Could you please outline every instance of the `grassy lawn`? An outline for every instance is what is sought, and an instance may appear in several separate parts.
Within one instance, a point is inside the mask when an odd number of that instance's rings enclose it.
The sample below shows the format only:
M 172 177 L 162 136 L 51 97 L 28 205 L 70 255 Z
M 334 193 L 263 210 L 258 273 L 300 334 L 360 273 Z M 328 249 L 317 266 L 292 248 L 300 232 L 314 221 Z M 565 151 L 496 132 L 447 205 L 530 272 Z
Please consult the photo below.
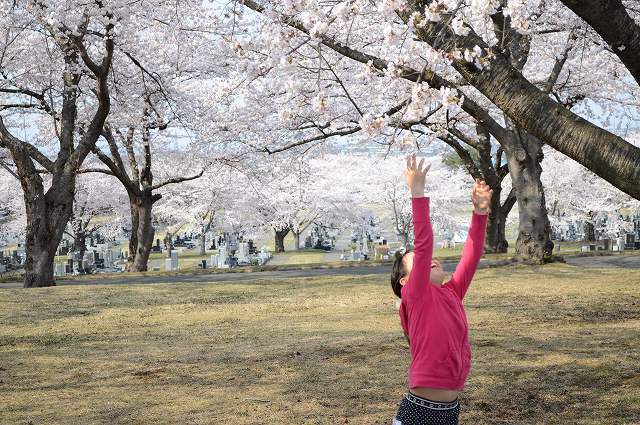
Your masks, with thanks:
M 0 308 L 0 424 L 139 424 L 158 423 L 202 424 L 219 423 L 246 424 L 389 424 L 404 390 L 409 353 L 401 332 L 394 299 L 384 276 L 318 278 L 230 283 L 117 286 L 72 286 L 25 290 L 1 290 Z M 461 424 L 640 424 L 640 270 L 580 269 L 560 263 L 540 268 L 508 267 L 480 271 L 466 299 L 474 361 L 467 388 L 462 398 Z

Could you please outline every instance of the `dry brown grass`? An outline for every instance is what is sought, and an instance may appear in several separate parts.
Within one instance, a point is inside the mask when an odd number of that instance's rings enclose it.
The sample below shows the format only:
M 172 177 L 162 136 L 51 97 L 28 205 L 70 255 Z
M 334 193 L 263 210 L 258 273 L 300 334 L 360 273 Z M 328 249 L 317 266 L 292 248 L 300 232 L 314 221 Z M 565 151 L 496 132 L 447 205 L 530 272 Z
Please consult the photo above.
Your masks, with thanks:
M 0 424 L 161 424 L 165 423 L 196 424 L 389 424 L 404 390 L 409 353 L 400 331 L 395 302 L 385 277 L 340 277 L 230 283 L 117 286 L 72 286 L 27 290 L 1 290 L 0 315 Z M 640 270 L 580 269 L 561 264 L 537 268 L 511 267 L 479 271 L 466 301 L 474 360 L 466 391 L 462 397 L 461 424 L 640 424 Z

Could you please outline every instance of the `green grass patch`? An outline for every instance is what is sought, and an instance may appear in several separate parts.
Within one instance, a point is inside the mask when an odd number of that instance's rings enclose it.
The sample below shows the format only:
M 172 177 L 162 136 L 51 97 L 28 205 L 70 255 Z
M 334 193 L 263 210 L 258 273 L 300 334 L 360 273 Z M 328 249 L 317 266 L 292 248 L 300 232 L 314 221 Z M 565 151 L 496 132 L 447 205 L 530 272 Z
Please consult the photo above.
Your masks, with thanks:
M 405 389 L 409 352 L 400 330 L 396 304 L 384 276 L 334 276 L 326 278 L 286 279 L 276 281 L 214 282 L 210 284 L 104 285 L 2 290 L 0 305 L 0 394 L 3 423 L 126 424 L 136 423 L 333 424 L 389 424 Z M 562 264 L 539 267 L 512 266 L 479 271 L 465 302 L 469 322 L 474 364 L 462 400 L 461 423 L 503 424 L 640 424 L 640 270 L 581 269 Z

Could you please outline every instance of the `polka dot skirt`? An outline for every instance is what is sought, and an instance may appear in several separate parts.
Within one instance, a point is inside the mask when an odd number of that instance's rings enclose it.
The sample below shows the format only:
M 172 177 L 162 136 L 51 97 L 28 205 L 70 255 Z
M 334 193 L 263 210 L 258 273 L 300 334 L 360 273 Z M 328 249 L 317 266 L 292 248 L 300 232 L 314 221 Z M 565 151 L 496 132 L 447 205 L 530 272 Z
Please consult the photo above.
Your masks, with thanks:
M 393 425 L 458 425 L 458 420 L 460 409 L 458 400 L 448 403 L 434 402 L 414 395 L 409 393 L 403 398 L 396 416 L 393 421 Z

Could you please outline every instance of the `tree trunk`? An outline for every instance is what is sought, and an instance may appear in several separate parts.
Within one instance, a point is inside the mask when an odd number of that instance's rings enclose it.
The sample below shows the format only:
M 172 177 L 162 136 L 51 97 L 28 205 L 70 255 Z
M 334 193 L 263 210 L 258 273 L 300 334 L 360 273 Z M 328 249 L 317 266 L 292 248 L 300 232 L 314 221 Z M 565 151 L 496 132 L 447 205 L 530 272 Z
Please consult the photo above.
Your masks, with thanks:
M 405 233 L 401 234 L 402 237 L 404 242 L 404 246 L 407 251 L 410 247 L 410 237 L 409 233 Z
M 59 190 L 50 189 L 44 195 L 33 198 L 26 195 L 30 191 L 25 189 L 25 203 L 27 219 L 25 247 L 26 252 L 24 288 L 55 286 L 54 275 L 54 258 L 65 228 L 72 214 L 72 207 L 75 182 L 72 177 L 65 182 L 57 182 Z
M 593 242 L 596 240 L 595 233 L 595 227 L 593 223 L 589 221 L 585 221 L 583 226 L 584 236 L 584 240 L 588 242 Z
M 86 240 L 87 236 L 84 230 L 81 230 L 75 234 L 74 242 L 73 251 L 79 253 L 79 261 L 80 261 L 78 269 L 81 273 L 85 271 L 82 265 L 83 258 L 86 251 Z
M 130 207 L 131 223 L 131 232 L 129 240 L 129 248 L 125 270 L 126 272 L 135 271 L 134 266 L 138 243 L 139 214 L 137 206 L 137 201 L 135 195 L 129 192 Z
M 204 230 L 204 228 L 200 236 L 200 255 L 202 256 L 206 255 L 206 234 Z
M 172 237 L 173 239 L 173 234 L 168 231 L 167 231 L 165 235 L 164 241 L 166 249 L 167 254 L 167 258 L 171 258 L 171 254 L 173 249 L 173 244 Z
M 294 238 L 294 250 L 296 251 L 300 250 L 300 238 L 301 232 L 296 232 L 292 231 Z
M 286 229 L 280 230 L 275 231 L 275 251 L 279 253 L 281 252 L 285 252 L 284 241 L 285 238 L 291 229 L 287 228 Z
M 132 267 L 132 271 L 148 271 L 148 261 L 153 244 L 155 232 L 152 223 L 152 208 L 154 201 L 151 196 L 146 196 L 146 195 L 138 200 L 137 205 L 138 216 L 139 220 L 137 236 L 137 245 L 134 262 Z
M 540 177 L 542 170 L 540 163 L 542 159 L 542 144 L 536 139 L 524 133 L 520 133 L 519 140 L 515 141 L 507 153 L 507 157 L 512 183 L 515 189 L 519 212 L 519 232 L 516 244 L 516 258 L 527 263 L 538 264 L 543 264 L 551 259 L 553 248 L 553 243 L 550 238 L 551 228 L 547 213 L 543 186 Z
M 489 214 L 487 226 L 485 244 L 485 252 L 490 253 L 506 253 L 508 249 L 508 243 L 505 236 L 505 232 L 506 216 L 502 210 L 498 207 L 497 213 L 493 211 Z M 495 191 L 493 196 L 496 197 Z M 497 198 L 499 203 L 499 195 Z

